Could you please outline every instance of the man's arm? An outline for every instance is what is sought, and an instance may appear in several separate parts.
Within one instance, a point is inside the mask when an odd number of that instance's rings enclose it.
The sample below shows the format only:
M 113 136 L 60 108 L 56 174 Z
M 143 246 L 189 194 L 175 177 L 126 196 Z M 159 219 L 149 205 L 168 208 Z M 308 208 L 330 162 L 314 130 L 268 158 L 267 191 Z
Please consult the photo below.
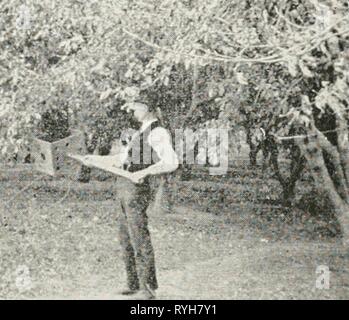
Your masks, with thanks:
M 158 175 L 164 173 L 174 172 L 178 167 L 179 163 L 177 155 L 172 146 L 170 135 L 166 129 L 162 128 L 156 128 L 150 133 L 148 142 L 157 154 L 160 160 L 154 164 L 145 169 L 132 173 L 125 171 L 125 175 L 135 183 L 141 182 L 147 175 Z M 94 166 L 104 170 L 118 174 L 120 170 L 117 157 L 113 156 L 103 156 L 89 155 L 84 157 L 84 164 L 88 166 Z
M 106 156 L 92 155 L 88 155 L 84 157 L 92 164 L 108 169 L 112 167 L 114 168 L 118 168 L 122 167 L 122 164 L 120 160 L 119 155 Z
M 114 157 L 116 156 L 102 156 L 88 155 L 84 156 L 78 155 L 72 155 L 68 154 L 68 156 L 76 160 L 89 167 L 93 167 L 104 170 L 125 178 L 130 180 L 134 183 L 138 183 L 139 181 L 137 177 L 134 174 L 124 170 L 120 168 L 121 167 L 117 165 L 117 158 Z

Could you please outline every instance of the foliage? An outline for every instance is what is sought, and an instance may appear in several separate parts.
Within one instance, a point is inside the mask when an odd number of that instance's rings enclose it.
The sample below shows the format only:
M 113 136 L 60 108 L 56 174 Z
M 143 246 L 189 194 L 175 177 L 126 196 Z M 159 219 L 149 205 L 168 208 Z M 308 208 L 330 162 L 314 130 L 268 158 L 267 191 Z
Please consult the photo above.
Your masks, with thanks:
M 139 2 L 119 1 L 96 1 L 78 2 L 49 0 L 42 2 L 35 1 L 3 3 L 1 10 L 4 20 L 1 25 L 2 73 L 7 75 L 1 85 L 4 109 L 3 121 L 13 110 L 29 123 L 33 115 L 37 118 L 43 109 L 39 102 L 52 99 L 60 86 L 67 87 L 69 92 L 63 97 L 73 111 L 79 113 L 79 121 L 88 122 L 98 112 L 104 113 L 107 109 L 112 107 L 117 99 L 134 98 L 142 91 L 150 95 L 159 92 L 163 99 L 151 99 L 165 110 L 169 109 L 167 102 L 172 100 L 171 107 L 184 105 L 185 110 L 206 105 L 202 103 L 192 103 L 191 84 L 195 81 L 196 99 L 213 102 L 222 111 L 221 119 L 228 113 L 235 118 L 236 108 L 242 104 L 246 114 L 256 113 L 259 118 L 269 118 L 265 113 L 278 114 L 288 110 L 287 97 L 295 93 L 291 90 L 285 93 L 282 88 L 295 82 L 292 77 L 303 80 L 315 76 L 313 67 L 328 63 L 326 57 L 333 55 L 338 48 L 338 38 L 345 39 L 348 24 L 342 2 L 338 2 L 336 14 L 330 7 L 316 1 L 200 1 L 171 0 L 159 2 L 152 0 Z M 317 47 L 324 51 L 324 55 L 316 59 L 312 53 Z M 8 132 L 13 137 L 20 137 L 19 133 L 12 129 Z M 326 48 L 326 42 L 330 41 L 331 53 Z M 199 69 L 194 80 L 194 66 Z M 172 90 L 174 81 L 179 90 Z M 326 15 L 320 16 L 320 8 Z M 339 37 L 332 37 L 335 32 Z M 182 89 L 177 86 L 182 82 Z M 188 90 L 183 90 L 183 83 Z
M 334 147 L 330 153 L 345 162 L 345 148 L 348 138 L 348 55 L 349 20 L 347 1 L 297 0 L 230 1 L 226 0 L 153 0 L 133 1 L 91 0 L 83 2 L 66 0 L 24 1 L 15 0 L 10 2 L 1 2 L 0 43 L 1 147 L 3 156 L 16 151 L 25 141 L 46 109 L 66 108 L 71 126 L 82 127 L 89 136 L 106 137 L 101 140 L 108 141 L 124 127 L 127 120 L 119 111 L 120 105 L 126 100 L 142 99 L 154 106 L 172 127 L 181 126 L 198 128 L 202 124 L 207 127 L 224 127 L 234 130 L 243 127 L 248 132 L 262 128 L 278 150 L 302 147 L 292 143 L 282 145 L 278 137 L 297 134 L 311 134 L 315 129 L 326 132 L 325 123 L 331 131 L 340 128 L 339 134 L 332 139 L 330 134 L 324 134 Z M 344 167 L 341 177 L 349 175 Z M 330 120 L 330 114 L 334 115 L 335 120 Z

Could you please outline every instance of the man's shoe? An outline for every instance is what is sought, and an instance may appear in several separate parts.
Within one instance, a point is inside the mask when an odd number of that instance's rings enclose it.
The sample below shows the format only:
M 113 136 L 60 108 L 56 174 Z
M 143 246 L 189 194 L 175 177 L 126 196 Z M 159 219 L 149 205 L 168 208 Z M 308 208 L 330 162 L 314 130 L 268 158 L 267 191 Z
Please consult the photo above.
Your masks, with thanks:
M 151 300 L 155 299 L 155 292 L 145 289 L 141 289 L 143 290 L 140 290 L 134 294 L 131 295 L 129 299 L 132 300 Z
M 122 295 L 132 295 L 136 294 L 139 290 L 140 289 L 136 289 L 124 288 L 126 289 L 121 289 L 118 293 Z

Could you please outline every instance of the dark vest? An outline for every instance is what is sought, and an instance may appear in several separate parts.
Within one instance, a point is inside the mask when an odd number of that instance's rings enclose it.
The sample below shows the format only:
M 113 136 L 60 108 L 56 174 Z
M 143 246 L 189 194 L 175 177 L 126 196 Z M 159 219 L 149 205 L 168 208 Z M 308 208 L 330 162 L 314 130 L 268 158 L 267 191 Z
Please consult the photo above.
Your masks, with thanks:
M 136 136 L 134 138 L 130 143 L 127 161 L 124 165 L 124 169 L 130 172 L 133 172 L 145 169 L 152 165 L 160 160 L 156 153 L 153 149 L 148 142 L 148 137 L 152 130 L 160 126 L 157 119 L 147 127 L 143 132 Z

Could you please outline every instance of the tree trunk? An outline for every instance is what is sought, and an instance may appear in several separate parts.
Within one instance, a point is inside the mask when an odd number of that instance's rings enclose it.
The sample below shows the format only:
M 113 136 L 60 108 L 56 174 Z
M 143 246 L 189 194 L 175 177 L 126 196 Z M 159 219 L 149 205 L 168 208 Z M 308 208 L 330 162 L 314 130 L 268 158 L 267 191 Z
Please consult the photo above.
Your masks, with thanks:
M 252 138 L 252 134 L 251 130 L 247 130 L 246 137 L 246 141 L 249 146 L 250 149 L 249 154 L 250 165 L 255 167 L 256 165 L 257 167 L 257 155 L 260 149 L 261 148 L 257 145 L 253 143 Z
M 185 122 L 192 116 L 198 105 L 198 84 L 199 68 L 197 64 L 194 64 L 193 69 L 193 80 L 192 89 L 191 104 L 190 108 L 188 112 L 185 116 L 184 118 L 184 122 Z
M 328 141 L 319 131 L 313 128 L 308 137 L 298 142 L 298 144 L 305 158 L 316 183 L 317 187 L 328 194 L 332 202 L 333 207 L 340 224 L 343 237 L 345 244 L 349 244 L 349 206 L 345 200 L 341 197 L 340 193 L 333 182 L 326 166 L 323 155 L 322 148 L 323 147 L 329 148 Z M 338 152 L 333 149 L 331 151 L 332 158 L 336 163 L 340 156 Z M 341 185 L 345 184 L 342 180 Z M 338 167 L 334 166 L 340 171 Z
M 95 133 L 94 135 L 93 135 L 91 140 L 89 141 L 88 137 L 86 132 L 88 131 L 87 128 L 83 127 L 84 128 L 80 128 L 83 130 L 85 139 L 85 143 L 88 154 L 93 154 L 95 151 L 98 145 L 98 139 Z M 82 165 L 78 174 L 77 180 L 80 182 L 84 183 L 88 183 L 90 181 L 91 175 L 91 170 L 89 167 Z
M 349 203 L 348 198 L 348 189 L 346 179 L 341 162 L 341 156 L 338 149 L 333 145 L 327 139 L 322 132 L 317 130 L 312 134 L 316 134 L 316 136 L 319 146 L 327 156 L 324 160 L 328 157 L 330 164 L 327 165 L 327 171 L 332 179 L 334 183 L 336 189 L 341 198 L 347 203 Z M 328 171 L 329 166 L 331 166 L 334 172 L 332 173 Z M 314 137 L 310 138 L 314 140 Z M 326 165 L 326 160 L 325 163 Z
M 339 129 L 338 132 L 338 148 L 340 156 L 340 161 L 343 169 L 346 182 L 346 186 L 348 191 L 349 189 L 349 143 L 348 122 L 344 119 L 342 118 L 337 115 L 337 124 Z M 347 203 L 349 203 L 349 196 L 347 193 Z
M 299 179 L 304 168 L 304 164 L 305 160 L 304 160 L 298 147 L 294 146 L 293 148 L 291 164 L 289 177 L 284 177 L 281 173 L 279 168 L 278 155 L 278 151 L 277 147 L 271 150 L 271 162 L 273 169 L 280 184 L 282 188 L 282 202 L 284 206 L 288 206 L 292 205 L 292 203 L 295 197 L 295 190 L 296 184 Z

